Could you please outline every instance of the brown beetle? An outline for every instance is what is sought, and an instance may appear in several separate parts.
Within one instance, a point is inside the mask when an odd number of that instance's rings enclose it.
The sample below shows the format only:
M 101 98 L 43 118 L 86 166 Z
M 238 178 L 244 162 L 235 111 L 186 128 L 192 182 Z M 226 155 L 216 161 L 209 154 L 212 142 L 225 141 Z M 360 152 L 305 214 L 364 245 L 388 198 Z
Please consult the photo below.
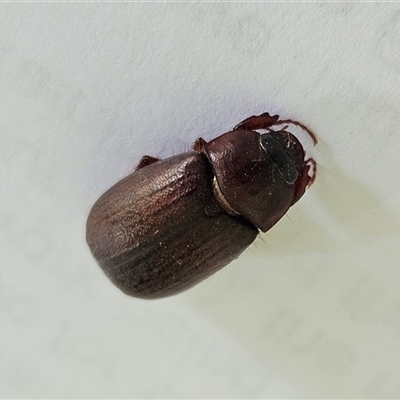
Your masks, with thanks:
M 291 120 L 280 120 L 278 115 L 273 116 L 265 113 L 245 119 L 232 130 L 207 143 L 201 138 L 196 141 L 192 151 L 163 160 L 144 155 L 134 172 L 109 189 L 93 206 L 87 221 L 87 241 L 93 255 L 110 280 L 125 293 L 132 296 L 149 299 L 174 295 L 193 286 L 225 266 L 238 257 L 255 239 L 260 231 L 266 232 L 281 219 L 292 205 L 298 201 L 315 179 L 316 164 L 313 159 L 305 159 L 305 151 L 297 138 L 285 130 L 273 131 L 270 127 L 282 124 L 294 124 L 306 130 L 316 144 L 316 136 L 301 124 Z M 255 132 L 262 129 L 268 132 L 263 134 Z

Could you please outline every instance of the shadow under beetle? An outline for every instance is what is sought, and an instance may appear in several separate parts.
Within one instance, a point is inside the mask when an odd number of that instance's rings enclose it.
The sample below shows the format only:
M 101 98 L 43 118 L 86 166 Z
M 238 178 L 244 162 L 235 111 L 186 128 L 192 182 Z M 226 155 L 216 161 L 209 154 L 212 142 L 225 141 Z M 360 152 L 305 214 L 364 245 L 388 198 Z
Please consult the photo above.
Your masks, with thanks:
M 297 202 L 314 181 L 316 174 L 316 163 L 312 158 L 306 159 L 304 149 L 296 137 L 284 129 L 275 132 L 271 127 L 284 124 L 293 124 L 305 130 L 316 144 L 317 140 L 314 134 L 298 121 L 280 120 L 278 115 L 273 116 L 265 113 L 244 120 L 232 130 L 208 142 L 200 138 L 195 142 L 191 151 L 163 160 L 148 156 L 143 157 L 133 173 L 123 179 L 102 195 L 94 205 L 88 217 L 86 238 L 93 255 L 109 279 L 126 294 L 137 297 L 150 299 L 174 295 L 191 287 L 208 277 L 234 260 L 254 241 L 260 231 L 266 232 L 282 218 L 291 206 Z M 266 133 L 261 134 L 255 131 L 264 129 Z

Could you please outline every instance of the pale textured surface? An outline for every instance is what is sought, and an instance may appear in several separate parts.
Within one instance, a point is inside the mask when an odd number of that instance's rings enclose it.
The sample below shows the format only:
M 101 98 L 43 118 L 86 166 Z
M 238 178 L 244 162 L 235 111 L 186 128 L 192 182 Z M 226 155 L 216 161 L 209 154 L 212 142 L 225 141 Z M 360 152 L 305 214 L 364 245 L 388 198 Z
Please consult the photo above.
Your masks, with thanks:
M 400 268 L 400 179 L 400 4 L 333 3 L 195 4 L 36 4 L 0 4 L 0 149 L 1 159 L 0 232 L 1 238 L 0 301 L 0 397 L 9 397 L 323 397 L 400 397 Z M 311 151 L 319 163 L 319 175 L 315 185 L 284 219 L 232 265 L 189 292 L 167 300 L 147 302 L 124 297 L 106 279 L 90 255 L 84 239 L 85 222 L 88 211 L 99 195 L 118 179 L 131 171 L 143 153 L 163 157 L 186 150 L 197 137 L 211 138 L 229 129 L 242 119 L 265 110 L 302 120 L 318 134 L 321 144 Z

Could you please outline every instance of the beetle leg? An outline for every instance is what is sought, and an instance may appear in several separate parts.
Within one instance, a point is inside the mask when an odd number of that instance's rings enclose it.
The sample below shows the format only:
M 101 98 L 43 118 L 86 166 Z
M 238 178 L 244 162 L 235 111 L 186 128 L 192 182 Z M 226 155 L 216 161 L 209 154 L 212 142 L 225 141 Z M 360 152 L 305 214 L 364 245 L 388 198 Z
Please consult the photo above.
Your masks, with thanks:
M 314 183 L 316 177 L 317 165 L 314 159 L 310 158 L 305 161 L 304 166 L 297 179 L 296 184 L 295 190 L 293 198 L 291 205 L 295 204 L 303 195 L 308 188 Z M 311 169 L 313 174 L 309 175 L 310 169 Z
M 199 152 L 203 152 L 204 148 L 204 145 L 208 143 L 202 138 L 198 138 L 194 143 L 192 146 L 192 149 L 195 151 Z
M 277 124 L 279 120 L 279 115 L 272 116 L 267 112 L 257 116 L 252 116 L 244 120 L 234 127 L 233 130 L 250 130 L 267 129 L 272 126 Z
M 290 119 L 280 120 L 278 115 L 272 116 L 267 112 L 257 116 L 253 116 L 246 119 L 241 122 L 232 129 L 235 130 L 255 130 L 264 129 L 269 130 L 270 127 L 283 124 L 291 124 L 296 126 L 306 131 L 313 141 L 314 145 L 318 143 L 317 139 L 314 133 L 301 123 L 297 121 Z M 285 126 L 282 130 L 286 130 Z
M 310 181 L 307 187 L 307 189 L 313 184 L 316 178 L 317 167 L 317 163 L 316 162 L 313 158 L 310 158 L 308 159 L 304 162 L 312 167 L 312 173 Z
M 160 159 L 150 156 L 145 155 L 145 156 L 142 157 L 135 169 L 135 171 L 143 168 L 156 162 L 160 161 Z

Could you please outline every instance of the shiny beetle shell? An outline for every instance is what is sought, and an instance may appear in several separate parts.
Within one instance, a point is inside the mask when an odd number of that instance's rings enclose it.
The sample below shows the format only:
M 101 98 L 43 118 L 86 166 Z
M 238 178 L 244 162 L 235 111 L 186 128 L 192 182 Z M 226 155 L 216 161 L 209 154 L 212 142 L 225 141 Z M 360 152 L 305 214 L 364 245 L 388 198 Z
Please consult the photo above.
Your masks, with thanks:
M 306 159 L 304 150 L 297 138 L 285 130 L 273 131 L 272 126 L 284 124 L 294 124 L 306 130 L 316 144 L 316 137 L 300 123 L 264 113 L 244 120 L 232 130 L 207 143 L 201 138 L 196 141 L 192 151 L 163 160 L 144 156 L 134 172 L 109 189 L 94 205 L 88 217 L 86 238 L 93 255 L 110 280 L 126 294 L 137 297 L 150 299 L 173 295 L 192 287 L 228 264 L 242 253 L 255 239 L 260 231 L 266 232 L 281 219 L 292 205 L 299 200 L 314 180 L 317 166 L 313 159 Z M 260 134 L 255 130 L 268 130 Z

